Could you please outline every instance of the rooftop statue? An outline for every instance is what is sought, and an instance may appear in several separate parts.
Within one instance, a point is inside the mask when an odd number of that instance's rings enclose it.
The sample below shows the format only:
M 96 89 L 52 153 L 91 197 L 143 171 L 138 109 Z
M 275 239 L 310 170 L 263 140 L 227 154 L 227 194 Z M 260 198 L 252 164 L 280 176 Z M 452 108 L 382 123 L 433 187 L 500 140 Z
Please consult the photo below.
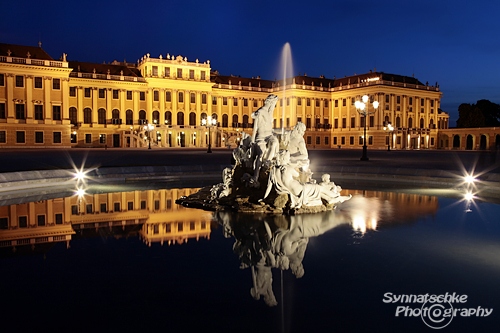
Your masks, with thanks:
M 177 203 L 187 206 L 209 210 L 229 210 L 233 211 L 255 213 L 259 212 L 277 214 L 287 214 L 314 213 L 334 209 L 336 205 L 350 199 L 350 196 L 342 196 L 340 187 L 331 182 L 328 174 L 323 175 L 322 182 L 318 184 L 312 177 L 313 174 L 309 168 L 310 162 L 304 136 L 307 127 L 299 121 L 292 130 L 279 130 L 273 129 L 274 117 L 273 113 L 278 99 L 276 95 L 271 94 L 266 99 L 263 106 L 256 110 L 252 115 L 254 121 L 252 135 L 242 132 L 240 140 L 240 145 L 233 151 L 234 167 L 224 169 L 222 176 L 222 182 L 213 186 L 204 188 L 191 196 L 178 199 Z

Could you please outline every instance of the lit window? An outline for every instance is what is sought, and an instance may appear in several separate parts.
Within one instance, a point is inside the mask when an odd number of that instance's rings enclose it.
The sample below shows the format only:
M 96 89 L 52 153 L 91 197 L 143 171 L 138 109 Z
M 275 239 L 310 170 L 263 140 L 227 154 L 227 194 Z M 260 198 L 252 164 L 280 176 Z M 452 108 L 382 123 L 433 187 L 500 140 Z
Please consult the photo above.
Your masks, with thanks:
M 60 79 L 56 78 L 55 77 L 52 81 L 53 86 L 53 90 L 60 90 L 60 81 L 61 83 Z
M 15 78 L 15 86 L 18 87 L 24 87 L 24 76 L 18 75 L 16 75 Z
M 34 88 L 41 89 L 43 87 L 42 84 L 42 77 L 35 77 L 34 80 Z

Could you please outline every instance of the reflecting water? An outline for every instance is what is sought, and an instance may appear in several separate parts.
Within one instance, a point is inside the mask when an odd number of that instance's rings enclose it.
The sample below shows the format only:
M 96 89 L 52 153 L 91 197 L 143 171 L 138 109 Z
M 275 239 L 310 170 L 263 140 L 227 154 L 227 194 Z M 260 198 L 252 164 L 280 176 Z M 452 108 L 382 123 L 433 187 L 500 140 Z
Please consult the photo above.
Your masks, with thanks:
M 174 204 L 177 198 L 198 191 L 192 188 L 146 188 L 137 186 L 119 191 L 99 189 L 82 196 L 37 196 L 37 201 L 0 199 L 5 205 L 0 207 L 0 268 L 0 293 L 4 302 L 3 327 L 21 330 L 40 330 L 47 327 L 75 327 L 83 331 L 176 329 L 183 332 L 199 331 L 288 332 L 334 331 L 422 331 L 428 329 L 421 316 L 412 316 L 412 308 L 423 308 L 421 303 L 383 302 L 392 298 L 386 295 L 415 295 L 455 293 L 467 296 L 467 303 L 453 304 L 454 308 L 482 308 L 494 309 L 489 316 L 456 316 L 445 329 L 453 331 L 486 331 L 496 329 L 500 304 L 497 282 L 500 277 L 500 206 L 484 202 L 468 203 L 459 199 L 412 193 L 353 190 L 345 190 L 352 198 L 333 211 L 310 215 L 282 216 L 239 214 L 188 209 Z

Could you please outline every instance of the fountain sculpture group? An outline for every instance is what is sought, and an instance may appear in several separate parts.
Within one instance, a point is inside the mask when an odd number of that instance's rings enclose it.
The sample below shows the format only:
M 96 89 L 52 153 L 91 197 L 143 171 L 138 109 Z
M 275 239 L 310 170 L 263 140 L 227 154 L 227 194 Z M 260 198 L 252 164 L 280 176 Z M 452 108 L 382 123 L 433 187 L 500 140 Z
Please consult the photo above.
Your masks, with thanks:
M 202 188 L 199 192 L 187 197 L 180 198 L 177 202 L 187 207 L 200 208 L 217 211 L 228 210 L 240 212 L 286 214 L 314 213 L 334 209 L 335 205 L 351 198 L 340 194 L 342 188 L 331 182 L 328 174 L 322 175 L 322 181 L 318 183 L 312 178 L 312 173 L 309 169 L 309 162 L 308 153 L 303 136 L 305 132 L 305 125 L 299 121 L 292 130 L 273 130 L 273 113 L 278 99 L 276 95 L 271 94 L 266 99 L 264 105 L 252 114 L 253 121 L 253 132 L 251 136 L 243 131 L 239 146 L 233 151 L 234 167 L 224 169 L 222 174 L 223 182 L 213 186 Z

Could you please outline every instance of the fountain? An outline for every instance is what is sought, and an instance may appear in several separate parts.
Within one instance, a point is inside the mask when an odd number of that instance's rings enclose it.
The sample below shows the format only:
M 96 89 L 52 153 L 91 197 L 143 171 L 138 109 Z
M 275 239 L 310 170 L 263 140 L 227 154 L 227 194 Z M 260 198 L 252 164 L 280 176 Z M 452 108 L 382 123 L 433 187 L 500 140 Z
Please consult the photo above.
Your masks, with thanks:
M 284 130 L 284 111 L 282 111 L 281 129 L 273 129 L 274 110 L 278 100 L 278 95 L 270 94 L 266 99 L 263 106 L 252 113 L 253 123 L 253 131 L 251 135 L 243 131 L 239 146 L 233 151 L 234 167 L 224 169 L 222 173 L 222 183 L 209 187 L 202 188 L 199 192 L 188 197 L 182 197 L 176 202 L 187 207 L 191 207 L 217 211 L 228 210 L 240 212 L 259 213 L 286 214 L 291 215 L 303 213 L 315 213 L 333 209 L 338 204 L 350 199 L 350 196 L 340 196 L 341 187 L 330 181 L 330 177 L 327 173 L 322 176 L 322 180 L 319 184 L 312 177 L 313 173 L 309 170 L 309 161 L 307 148 L 303 137 L 307 127 L 299 121 L 292 130 Z M 287 68 L 291 63 L 290 48 L 287 42 L 284 48 L 283 55 L 284 63 L 283 94 L 285 93 Z

